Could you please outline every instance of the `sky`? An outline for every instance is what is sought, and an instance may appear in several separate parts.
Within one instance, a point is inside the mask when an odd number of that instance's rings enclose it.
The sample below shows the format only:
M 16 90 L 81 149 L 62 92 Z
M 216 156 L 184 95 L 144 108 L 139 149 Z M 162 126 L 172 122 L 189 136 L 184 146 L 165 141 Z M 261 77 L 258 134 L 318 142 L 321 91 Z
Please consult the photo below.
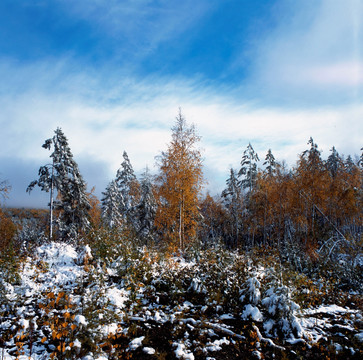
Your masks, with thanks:
M 48 163 L 50 152 L 41 147 L 45 140 L 52 137 L 56 128 L 60 126 L 68 139 L 71 150 L 89 189 L 95 186 L 95 192 L 99 197 L 120 166 L 123 150 L 127 152 L 137 175 L 141 174 L 146 166 L 156 173 L 155 157 L 165 150 L 171 139 L 171 130 L 180 107 L 188 124 L 194 124 L 201 139 L 199 146 L 202 150 L 206 187 L 213 195 L 223 191 L 231 167 L 238 169 L 244 151 L 250 142 L 262 161 L 270 148 L 278 161 L 284 160 L 291 167 L 295 166 L 299 155 L 308 148 L 307 142 L 312 136 L 326 159 L 333 145 L 341 155 L 360 155 L 363 142 L 363 0 L 357 0 L 130 0 L 1 0 L 0 8 L 0 180 L 7 180 L 12 189 L 4 205 L 22 207 L 46 207 L 49 195 L 35 189 L 29 196 L 25 190 L 29 183 L 37 178 L 39 167 Z

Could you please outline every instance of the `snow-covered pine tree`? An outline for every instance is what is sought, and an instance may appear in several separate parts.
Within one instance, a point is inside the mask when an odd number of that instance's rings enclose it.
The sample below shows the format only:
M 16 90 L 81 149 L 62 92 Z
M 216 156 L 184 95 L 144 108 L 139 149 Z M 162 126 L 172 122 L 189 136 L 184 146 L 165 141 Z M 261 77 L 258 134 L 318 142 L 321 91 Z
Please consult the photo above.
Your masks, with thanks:
M 333 146 L 331 150 L 330 149 L 331 153 L 328 158 L 326 162 L 326 166 L 332 178 L 334 178 L 337 176 L 338 170 L 341 164 L 342 164 L 342 160 L 339 154 L 336 150 L 334 146 Z
M 221 196 L 223 200 L 223 203 L 227 210 L 230 218 L 231 237 L 233 243 L 238 241 L 240 230 L 241 224 L 241 220 L 243 208 L 243 198 L 242 193 L 237 177 L 235 170 L 232 167 L 230 170 L 230 175 L 226 182 L 227 187 L 222 192 Z M 239 245 L 237 244 L 231 244 L 234 245 Z
M 108 185 L 105 190 L 102 194 L 103 196 L 101 200 L 102 215 L 102 219 L 105 224 L 111 228 L 116 228 L 121 226 L 123 217 L 120 211 L 120 209 L 124 207 L 123 197 L 118 188 L 115 180 L 112 180 Z
M 153 190 L 152 179 L 148 168 L 146 167 L 145 171 L 142 175 L 141 180 L 141 196 L 140 201 L 136 208 L 137 228 L 138 234 L 141 239 L 147 244 L 152 238 L 154 227 L 154 223 L 157 205 Z
M 356 168 L 356 166 L 351 156 L 352 155 L 348 155 L 347 159 L 345 161 L 345 169 L 348 174 L 353 174 Z
M 272 176 L 276 171 L 276 163 L 275 158 L 272 153 L 271 150 L 272 149 L 269 149 L 267 155 L 266 153 L 265 162 L 262 164 L 267 166 L 266 167 L 265 171 L 268 176 Z
M 316 169 L 321 167 L 321 152 L 318 148 L 318 144 L 314 142 L 313 138 L 311 136 L 307 144 L 309 145 L 310 143 L 310 149 L 305 150 L 302 154 L 301 158 L 310 166 L 310 170 L 316 170 Z
M 134 171 L 126 151 L 123 151 L 123 158 L 124 160 L 121 164 L 121 166 L 118 170 L 116 176 L 116 181 L 117 187 L 119 191 L 122 196 L 123 201 L 120 205 L 120 212 L 125 220 L 130 224 L 128 225 L 133 225 L 133 217 L 134 213 L 139 197 L 140 186 L 135 175 Z
M 359 161 L 359 165 L 360 165 L 362 169 L 363 167 L 363 146 L 360 150 L 362 151 Z
M 254 150 L 250 142 L 243 154 L 241 161 L 241 169 L 239 170 L 238 177 L 242 177 L 239 183 L 242 189 L 248 189 L 248 192 L 251 193 L 254 187 L 256 182 L 257 172 L 257 161 L 259 161 L 258 154 Z
M 57 128 L 53 137 L 46 140 L 42 147 L 50 151 L 53 146 L 53 151 L 51 155 L 52 163 L 40 167 L 39 172 L 39 179 L 31 182 L 27 189 L 29 193 L 36 185 L 40 187 L 42 191 L 51 192 L 50 208 L 59 209 L 59 217 L 58 222 L 60 237 L 63 239 L 75 239 L 81 231 L 85 231 L 89 227 L 88 212 L 90 205 L 86 190 L 86 184 L 73 157 L 66 137 L 61 129 Z M 53 188 L 58 192 L 57 200 L 53 202 Z

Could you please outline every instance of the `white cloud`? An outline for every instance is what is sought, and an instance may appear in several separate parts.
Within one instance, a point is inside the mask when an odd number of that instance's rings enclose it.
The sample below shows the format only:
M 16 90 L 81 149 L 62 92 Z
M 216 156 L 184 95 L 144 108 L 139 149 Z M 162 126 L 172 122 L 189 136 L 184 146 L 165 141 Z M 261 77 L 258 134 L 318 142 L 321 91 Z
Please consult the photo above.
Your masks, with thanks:
M 319 66 L 312 68 L 308 69 L 303 73 L 301 77 L 308 83 L 312 85 L 325 86 L 337 86 L 345 88 L 356 87 L 363 85 L 363 62 L 348 62 L 325 65 L 326 66 Z
M 363 16 L 363 6 L 359 0 L 322 0 L 320 1 L 284 2 L 280 3 L 280 12 L 276 12 L 277 26 L 263 39 L 259 39 L 252 45 L 255 58 L 253 75 L 250 80 L 257 83 L 265 95 L 282 100 L 294 98 L 295 102 L 309 99 L 311 103 L 322 103 L 350 101 L 357 102 L 363 93 L 363 77 L 362 73 L 363 57 L 363 34 L 362 30 Z
M 204 89 L 196 84 L 178 81 L 167 80 L 137 82 L 133 79 L 125 79 L 126 89 L 122 86 L 126 101 L 90 101 L 86 96 L 82 96 L 83 87 L 78 85 L 79 75 L 74 82 L 69 77 L 65 84 L 65 89 L 73 89 L 73 96 L 67 92 L 49 93 L 45 90 L 48 86 L 25 89 L 21 95 L 0 95 L 0 123 L 3 130 L 0 135 L 2 146 L 2 156 L 10 156 L 41 165 L 48 161 L 49 153 L 40 147 L 44 140 L 52 136 L 54 128 L 61 126 L 69 140 L 70 145 L 76 159 L 81 159 L 85 166 L 94 162 L 100 165 L 100 170 L 108 173 L 98 174 L 98 182 L 102 178 L 102 185 L 96 183 L 98 190 L 113 177 L 122 160 L 122 151 L 126 150 L 136 171 L 140 173 L 146 165 L 152 168 L 155 162 L 155 156 L 165 150 L 171 134 L 170 130 L 180 105 L 188 122 L 196 124 L 198 132 L 202 137 L 200 145 L 204 150 L 206 174 L 210 175 L 209 183 L 213 190 L 222 191 L 230 166 L 238 168 L 242 154 L 250 141 L 262 160 L 270 147 L 278 160 L 286 160 L 290 166 L 294 165 L 299 153 L 306 149 L 308 140 L 311 135 L 327 157 L 333 144 L 341 154 L 357 154 L 362 145 L 363 126 L 361 120 L 363 116 L 363 105 L 336 105 L 312 109 L 287 109 L 276 107 L 262 107 L 252 103 L 239 104 L 234 100 L 211 89 Z M 102 95 L 106 98 L 117 90 L 110 88 Z M 97 94 L 97 87 L 87 90 L 92 94 Z M 86 179 L 91 184 L 95 184 L 91 179 Z

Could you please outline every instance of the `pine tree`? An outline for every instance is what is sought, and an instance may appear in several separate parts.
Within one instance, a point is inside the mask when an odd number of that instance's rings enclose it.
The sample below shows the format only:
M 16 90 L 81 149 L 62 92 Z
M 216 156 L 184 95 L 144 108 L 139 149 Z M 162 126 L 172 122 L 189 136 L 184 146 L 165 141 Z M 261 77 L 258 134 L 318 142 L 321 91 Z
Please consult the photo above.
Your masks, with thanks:
M 102 194 L 103 196 L 101 200 L 102 215 L 102 219 L 105 224 L 111 228 L 117 228 L 121 226 L 123 217 L 119 209 L 124 207 L 123 197 L 118 188 L 115 180 L 112 180 L 108 185 L 105 190 Z
M 50 151 L 53 146 L 53 151 L 51 155 L 52 163 L 40 167 L 39 172 L 39 179 L 31 182 L 27 189 L 29 193 L 35 186 L 39 186 L 42 191 L 51 192 L 50 205 L 51 215 L 53 207 L 61 213 L 58 220 L 59 230 L 61 238 L 66 239 L 76 238 L 81 231 L 85 231 L 88 227 L 89 223 L 88 218 L 88 212 L 90 205 L 86 192 L 86 185 L 79 171 L 78 166 L 74 159 L 69 146 L 68 141 L 61 129 L 57 128 L 53 137 L 46 140 L 42 147 Z M 58 193 L 57 200 L 53 202 L 53 192 L 54 188 Z
M 172 140 L 168 147 L 167 151 L 162 153 L 158 160 L 160 174 L 158 178 L 159 184 L 159 205 L 156 220 L 156 225 L 160 233 L 162 233 L 167 241 L 177 245 L 179 242 L 179 248 L 183 251 L 186 245 L 194 240 L 196 235 L 198 222 L 200 216 L 198 206 L 200 193 L 203 181 L 202 162 L 201 154 L 196 145 L 201 139 L 196 133 L 194 125 L 188 126 L 180 110 L 173 128 L 172 126 Z
M 242 193 L 236 174 L 235 170 L 231 168 L 230 171 L 230 175 L 226 182 L 227 187 L 223 191 L 221 195 L 223 200 L 223 203 L 227 210 L 230 218 L 230 237 L 232 240 L 233 245 L 238 245 L 238 241 L 240 234 L 241 222 L 243 207 L 243 197 Z
M 330 149 L 331 153 L 328 158 L 326 162 L 326 166 L 332 178 L 334 178 L 337 176 L 338 170 L 342 161 L 341 157 L 339 155 L 334 146 L 333 146 L 331 150 Z
M 356 170 L 356 166 L 351 156 L 352 155 L 348 155 L 347 159 L 345 161 L 345 168 L 347 173 L 349 174 L 353 174 Z
M 238 174 L 239 177 L 244 177 L 240 180 L 240 184 L 243 189 L 248 189 L 248 192 L 251 193 L 255 185 L 257 174 L 257 161 L 259 161 L 258 154 L 254 150 L 250 142 L 243 154 L 241 162 L 241 168 Z
M 263 164 L 263 165 L 267 165 L 265 170 L 268 176 L 273 176 L 276 170 L 276 162 L 274 157 L 271 151 L 271 149 L 269 149 L 267 155 L 266 153 L 265 161 Z
M 125 150 L 122 155 L 124 160 L 121 164 L 121 166 L 118 170 L 116 176 L 116 182 L 119 193 L 122 195 L 122 202 L 120 202 L 120 211 L 125 221 L 132 225 L 134 212 L 139 199 L 139 184 L 128 156 Z
M 153 185 L 151 180 L 151 176 L 147 167 L 141 178 L 141 196 L 140 201 L 136 209 L 137 227 L 137 231 L 140 238 L 147 244 L 152 238 L 154 230 L 154 224 L 157 205 L 154 193 Z

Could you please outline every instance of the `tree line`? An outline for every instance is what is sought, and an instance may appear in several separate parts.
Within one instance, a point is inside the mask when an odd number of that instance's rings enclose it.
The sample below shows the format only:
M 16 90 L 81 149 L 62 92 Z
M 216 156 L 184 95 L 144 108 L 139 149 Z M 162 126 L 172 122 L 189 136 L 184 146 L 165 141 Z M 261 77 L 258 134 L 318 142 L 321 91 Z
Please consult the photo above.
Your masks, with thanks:
M 193 246 L 211 246 L 222 244 L 228 248 L 247 250 L 259 246 L 275 248 L 295 262 L 299 253 L 314 259 L 323 251 L 332 252 L 342 248 L 362 246 L 363 151 L 359 159 L 341 156 L 333 145 L 327 160 L 323 160 L 318 145 L 310 137 L 307 149 L 300 154 L 295 167 L 288 169 L 285 163 L 277 161 L 269 148 L 261 168 L 257 167 L 261 159 L 249 143 L 242 155 L 239 169 L 231 168 L 223 192 L 215 196 L 203 193 L 204 180 L 202 155 L 199 146 L 200 137 L 193 125 L 188 125 L 180 110 L 172 128 L 171 140 L 166 150 L 156 157 L 159 172 L 153 177 L 147 167 L 138 180 L 126 151 L 124 151 L 121 166 L 102 194 L 100 201 L 91 192 L 87 192 L 87 186 L 74 159 L 66 137 L 61 129 L 57 128 L 53 137 L 45 141 L 43 147 L 51 152 L 49 164 L 40 167 L 37 180 L 32 181 L 27 189 L 30 193 L 36 185 L 50 194 L 49 238 L 70 241 L 84 237 L 90 233 L 101 229 L 119 233 L 127 233 L 140 245 L 154 245 L 178 248 L 182 251 Z

